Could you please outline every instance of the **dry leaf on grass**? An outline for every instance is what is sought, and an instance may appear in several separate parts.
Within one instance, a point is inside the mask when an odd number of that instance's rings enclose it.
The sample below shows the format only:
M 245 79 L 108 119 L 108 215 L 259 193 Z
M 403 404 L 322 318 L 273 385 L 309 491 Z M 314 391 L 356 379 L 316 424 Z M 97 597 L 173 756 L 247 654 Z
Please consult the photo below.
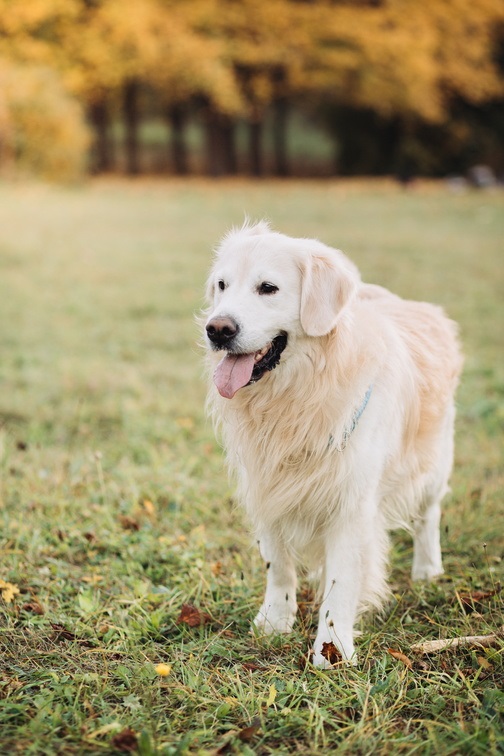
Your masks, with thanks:
M 50 624 L 54 631 L 54 634 L 52 638 L 53 641 L 67 640 L 72 641 L 77 640 L 77 636 L 72 632 L 68 630 L 63 626 L 57 623 L 51 623 Z
M 215 577 L 219 576 L 222 572 L 223 571 L 223 567 L 222 562 L 218 561 L 213 563 L 210 566 L 212 573 Z
M 124 753 L 128 753 L 137 752 L 138 744 L 137 736 L 134 730 L 126 726 L 123 730 L 112 737 L 111 742 L 112 746 L 117 750 Z
M 486 670 L 491 670 L 493 669 L 493 665 L 486 658 L 482 656 L 477 656 L 477 659 L 479 666 Z
M 180 616 L 176 619 L 177 624 L 186 624 L 190 627 L 196 627 L 207 624 L 211 621 L 210 615 L 201 611 L 196 607 L 190 604 L 184 604 L 181 609 Z
M 258 731 L 260 727 L 260 721 L 258 717 L 256 717 L 251 721 L 250 725 L 244 728 L 238 732 L 238 738 L 243 742 L 250 742 L 255 735 Z
M 254 717 L 249 726 L 243 728 L 239 731 L 232 731 L 228 733 L 224 742 L 212 753 L 218 756 L 235 751 L 234 743 L 233 742 L 236 738 L 245 743 L 249 743 L 255 736 L 260 728 L 260 721 L 258 717 Z
M 484 607 L 486 601 L 500 593 L 502 589 L 502 585 L 498 584 L 495 589 L 488 591 L 476 591 L 469 593 L 457 594 L 457 597 L 466 613 L 472 613 Z
M 119 515 L 119 521 L 124 530 L 138 531 L 140 529 L 140 525 L 138 521 L 131 516 L 123 515 Z
M 323 643 L 322 646 L 321 655 L 331 664 L 335 664 L 342 661 L 342 654 L 332 642 L 327 643 Z
M 40 615 L 44 615 L 45 611 L 42 605 L 35 599 L 30 602 L 23 604 L 21 608 L 22 610 L 33 614 Z
M 148 516 L 153 517 L 155 517 L 156 514 L 155 507 L 152 501 L 148 500 L 149 499 L 144 499 L 142 503 L 144 509 Z
M 259 671 L 264 669 L 264 666 L 258 664 L 254 662 L 242 662 L 241 666 L 244 669 L 251 672 Z
M 395 650 L 391 648 L 386 649 L 390 655 L 396 659 L 402 662 L 408 669 L 412 669 L 413 665 L 412 661 L 403 653 L 399 650 Z
M 3 599 L 7 604 L 12 602 L 15 596 L 20 593 L 18 586 L 9 582 L 0 579 L 0 591 Z
M 277 694 L 277 690 L 275 685 L 273 684 L 269 686 L 269 694 L 266 702 L 266 706 L 268 707 L 272 706 L 276 699 Z

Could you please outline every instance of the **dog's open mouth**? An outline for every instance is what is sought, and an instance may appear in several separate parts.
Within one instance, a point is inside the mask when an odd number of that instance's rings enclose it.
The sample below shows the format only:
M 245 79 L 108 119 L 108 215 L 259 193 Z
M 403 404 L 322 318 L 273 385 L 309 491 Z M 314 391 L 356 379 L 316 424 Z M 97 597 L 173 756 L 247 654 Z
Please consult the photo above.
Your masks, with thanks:
M 258 381 L 265 373 L 274 369 L 279 363 L 281 355 L 285 348 L 288 340 L 287 333 L 281 332 L 273 340 L 262 349 L 254 353 L 244 354 L 227 353 L 219 363 L 214 373 L 214 381 L 221 396 L 231 399 L 240 388 Z

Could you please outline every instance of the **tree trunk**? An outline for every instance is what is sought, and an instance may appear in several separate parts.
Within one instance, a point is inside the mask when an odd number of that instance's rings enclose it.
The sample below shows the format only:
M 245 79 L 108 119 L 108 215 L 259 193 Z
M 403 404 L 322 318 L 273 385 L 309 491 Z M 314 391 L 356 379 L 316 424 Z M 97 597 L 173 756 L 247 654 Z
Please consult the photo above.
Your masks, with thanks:
M 235 125 L 229 118 L 219 113 L 210 106 L 207 106 L 205 117 L 207 163 L 207 174 L 213 177 L 236 173 L 237 169 L 237 160 L 235 144 Z
M 93 162 L 92 169 L 93 173 L 100 173 L 108 171 L 113 168 L 114 161 L 113 148 L 110 136 L 110 125 L 108 109 L 106 100 L 103 99 L 90 106 L 89 117 L 95 133 Z
M 274 161 L 274 167 L 275 175 L 282 177 L 288 176 L 289 172 L 287 150 L 287 133 L 288 115 L 289 111 L 286 97 L 279 97 L 275 102 L 273 116 L 273 139 Z
M 185 139 L 186 112 L 182 105 L 175 105 L 168 109 L 168 118 L 171 128 L 171 153 L 173 168 L 176 175 L 186 175 L 188 172 L 188 160 L 187 149 Z
M 258 120 L 250 121 L 249 128 L 249 155 L 250 171 L 251 175 L 258 177 L 262 176 L 263 169 L 262 162 L 262 122 Z
M 219 141 L 217 119 L 217 113 L 209 106 L 206 111 L 205 123 L 206 137 L 207 174 L 212 177 L 217 177 L 223 174 L 223 170 L 219 152 Z
M 223 152 L 222 158 L 224 171 L 227 174 L 235 175 L 238 169 L 238 165 L 236 149 L 235 130 L 235 123 L 228 117 L 224 116 L 221 120 L 220 128 L 221 132 L 221 144 Z
M 138 92 L 139 88 L 137 80 L 130 80 L 124 85 L 123 100 L 123 110 L 125 129 L 125 144 L 126 172 L 130 175 L 135 175 L 139 173 L 139 150 L 138 127 L 139 123 L 138 102 Z

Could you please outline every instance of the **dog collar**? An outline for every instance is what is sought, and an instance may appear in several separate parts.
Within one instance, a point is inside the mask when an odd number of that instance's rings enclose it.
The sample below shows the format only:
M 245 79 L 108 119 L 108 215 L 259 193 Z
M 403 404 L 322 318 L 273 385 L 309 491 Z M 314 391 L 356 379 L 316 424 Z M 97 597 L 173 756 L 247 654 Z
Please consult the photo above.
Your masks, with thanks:
M 344 451 L 352 434 L 354 431 L 368 403 L 373 389 L 373 384 L 371 384 L 365 395 L 362 403 L 354 412 L 350 426 L 345 428 L 343 434 L 342 439 L 340 444 L 333 447 L 340 452 Z M 332 447 L 334 443 L 334 437 L 332 434 L 329 436 L 328 449 Z

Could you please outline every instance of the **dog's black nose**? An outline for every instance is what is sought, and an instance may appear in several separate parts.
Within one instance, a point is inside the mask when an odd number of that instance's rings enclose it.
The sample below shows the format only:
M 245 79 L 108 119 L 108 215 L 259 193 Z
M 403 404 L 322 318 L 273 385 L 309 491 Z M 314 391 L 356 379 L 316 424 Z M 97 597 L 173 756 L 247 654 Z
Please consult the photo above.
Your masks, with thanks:
M 214 317 L 206 324 L 206 331 L 209 339 L 212 343 L 214 345 L 221 348 L 228 346 L 238 333 L 239 327 L 235 321 L 229 317 Z

